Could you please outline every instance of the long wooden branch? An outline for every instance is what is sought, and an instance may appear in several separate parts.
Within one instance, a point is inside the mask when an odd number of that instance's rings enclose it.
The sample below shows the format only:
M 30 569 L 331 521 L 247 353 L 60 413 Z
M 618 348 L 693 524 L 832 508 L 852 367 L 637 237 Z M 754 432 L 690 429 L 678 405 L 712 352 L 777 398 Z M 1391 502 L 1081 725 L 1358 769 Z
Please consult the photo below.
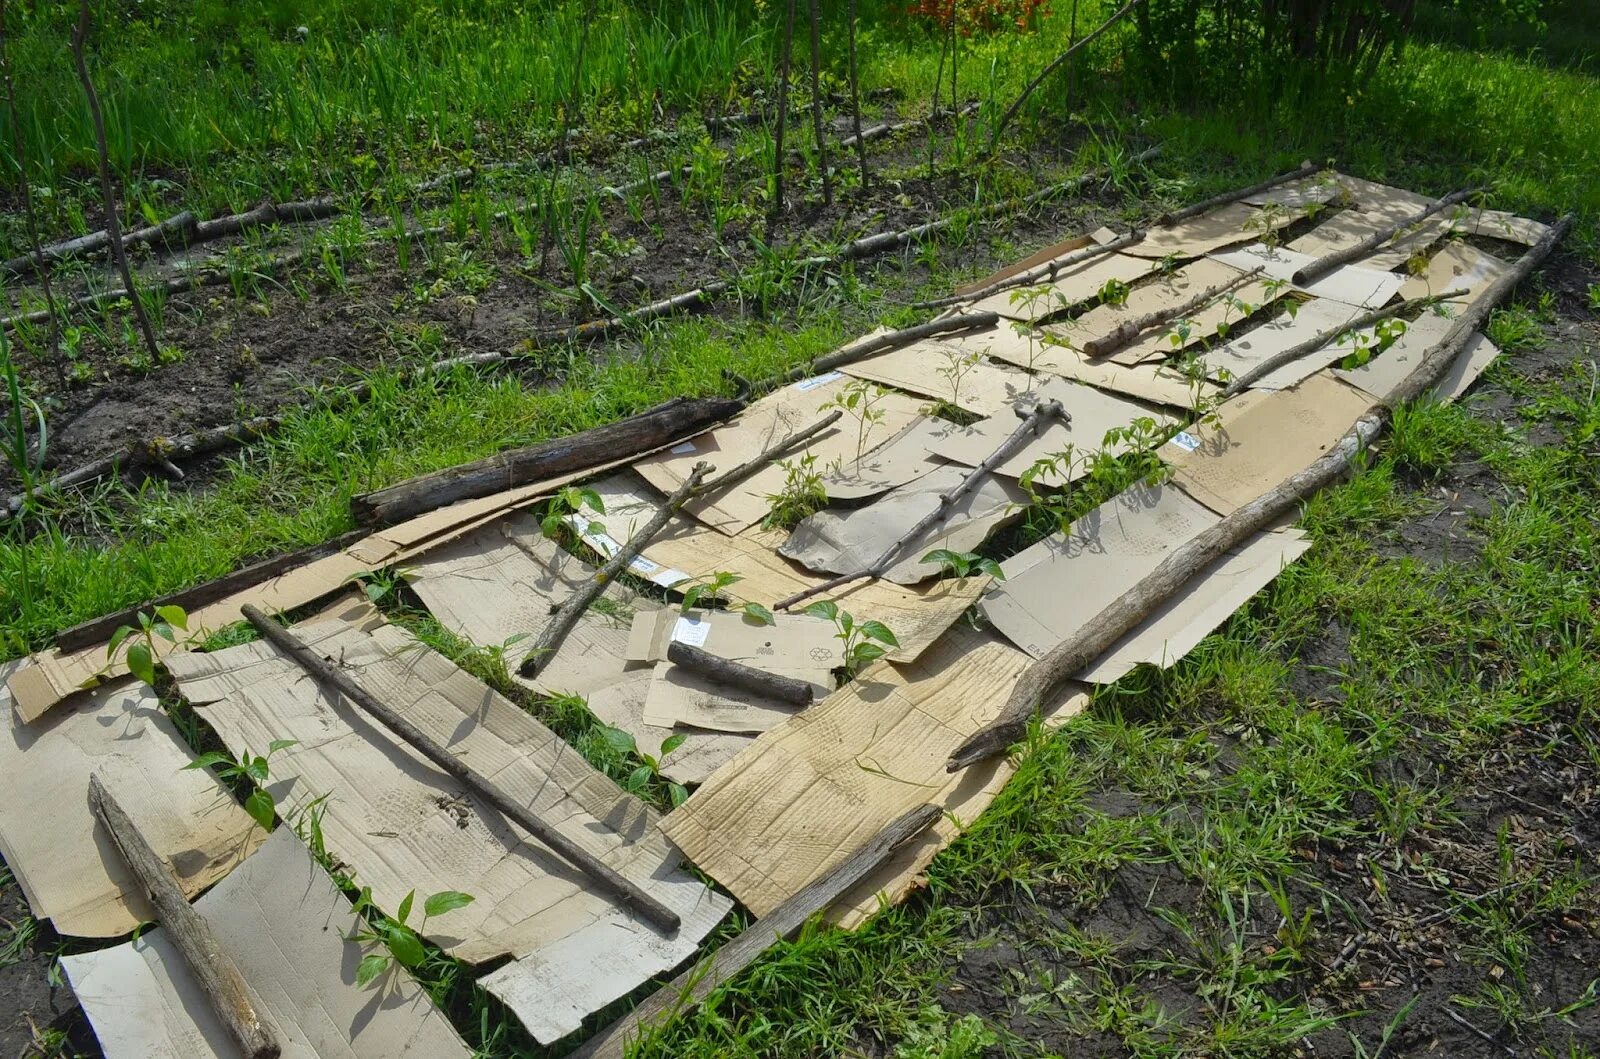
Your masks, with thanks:
M 938 505 L 892 544 L 871 563 L 859 571 L 839 575 L 823 583 L 799 592 L 776 603 L 774 609 L 787 610 L 806 600 L 859 580 L 881 578 L 893 565 L 903 551 L 933 527 L 949 517 L 955 503 L 972 491 L 999 466 L 1012 457 L 1032 436 L 1036 436 L 1052 421 L 1071 422 L 1060 401 L 1037 402 L 1028 412 L 1017 411 L 1022 421 L 1008 438 L 959 482 L 938 498 Z
M 794 894 L 771 913 L 752 924 L 705 959 L 653 993 L 630 1012 L 586 1042 L 571 1059 L 621 1059 L 629 1047 L 703 1001 L 718 985 L 733 978 L 779 941 L 793 936 L 808 920 L 831 905 L 890 858 L 895 851 L 922 833 L 942 814 L 938 807 L 927 803 L 903 814 L 829 871 Z
M 154 906 L 160 923 L 230 1036 L 248 1059 L 277 1059 L 281 1050 L 277 1035 L 232 959 L 219 943 L 205 918 L 190 905 L 169 864 L 155 851 L 97 773 L 89 776 L 88 797 L 91 810 L 110 836 Z
M 1155 310 L 1120 324 L 1110 333 L 1085 343 L 1081 350 L 1086 357 L 1102 357 L 1121 349 L 1147 330 L 1186 316 L 1252 281 L 1263 272 L 1265 266 L 1258 266 L 1227 281 L 1204 290 L 1180 303 Z
M 1400 233 L 1419 225 L 1430 217 L 1469 198 L 1484 193 L 1485 188 L 1471 188 L 1458 191 L 1434 201 L 1425 208 L 1399 221 L 1381 228 L 1360 242 L 1349 247 L 1331 252 L 1318 258 L 1295 271 L 1292 276 L 1293 283 L 1300 286 L 1308 284 L 1340 266 L 1363 259 L 1389 242 Z
M 1223 205 L 1228 205 L 1261 193 L 1288 182 L 1309 176 L 1316 172 L 1316 167 L 1308 160 L 1304 160 L 1298 168 L 1284 172 L 1255 184 L 1216 195 L 1173 211 L 1166 212 L 1157 217 L 1154 224 L 1159 227 L 1169 227 Z
M 1482 296 L 1458 316 L 1444 336 L 1424 354 L 1398 387 L 1373 405 L 1329 451 L 1309 466 L 1172 551 L 1159 565 L 1023 673 L 1004 707 L 989 725 L 975 733 L 954 752 L 946 768 L 952 773 L 1003 751 L 1024 736 L 1029 718 L 1052 689 L 1091 663 L 1211 563 L 1291 510 L 1302 498 L 1332 483 L 1381 431 L 1392 407 L 1415 398 L 1434 383 L 1471 337 L 1487 320 L 1490 311 L 1538 266 L 1573 225 L 1571 214 L 1562 218 L 1505 273 L 1485 289 Z
M 731 659 L 726 659 L 689 644 L 675 641 L 668 645 L 667 660 L 677 666 L 703 675 L 721 684 L 791 706 L 804 707 L 811 705 L 814 697 L 814 687 L 806 681 L 771 673 Z
M 1401 316 L 1468 293 L 1467 289 L 1456 289 L 1444 293 L 1411 299 L 1392 306 L 1371 310 L 1335 327 L 1323 331 L 1291 347 L 1270 356 L 1240 373 L 1229 381 L 1223 392 L 1224 397 L 1233 396 L 1274 371 L 1320 349 L 1343 336 L 1383 320 Z
M 744 481 L 765 466 L 825 431 L 840 419 L 843 413 L 838 409 L 810 426 L 786 436 L 746 462 L 705 481 L 698 490 L 699 495 L 708 495 Z
M 1136 7 L 1140 0 L 1128 0 L 1124 5 L 1105 20 L 1101 25 L 1081 39 L 1073 43 L 1049 63 L 1024 88 L 996 125 L 990 137 L 989 152 L 993 152 L 1001 134 L 1031 96 L 1055 70 L 1065 63 L 1077 52 L 1096 40 L 1119 22 Z
M 365 712 L 435 765 L 581 871 L 612 896 L 636 909 L 642 917 L 667 933 L 676 932 L 680 923 L 679 915 L 497 786 L 362 686 L 343 666 L 322 656 L 293 632 L 250 603 L 242 606 L 241 613 L 262 636 L 316 680 Z
M 667 523 L 698 490 L 703 480 L 715 468 L 702 461 L 696 465 L 680 486 L 664 500 L 654 513 L 604 565 L 557 609 L 519 666 L 519 673 L 525 677 L 533 676 L 548 663 L 582 615 L 614 580 L 655 537 Z

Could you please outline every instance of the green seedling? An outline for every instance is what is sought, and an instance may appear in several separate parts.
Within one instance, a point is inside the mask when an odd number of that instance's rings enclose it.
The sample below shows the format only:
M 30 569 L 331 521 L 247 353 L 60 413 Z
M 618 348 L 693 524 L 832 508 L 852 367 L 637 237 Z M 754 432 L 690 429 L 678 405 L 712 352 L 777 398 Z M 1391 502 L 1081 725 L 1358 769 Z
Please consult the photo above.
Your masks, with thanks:
M 548 502 L 545 515 L 541 520 L 541 531 L 546 538 L 561 543 L 571 527 L 567 517 L 577 515 L 587 508 L 599 514 L 606 514 L 602 499 L 594 489 L 571 486 L 567 486 Z M 604 532 L 604 525 L 597 521 L 591 521 L 582 533 L 595 534 Z
M 819 406 L 819 411 L 838 409 L 854 417 L 857 425 L 857 433 L 855 461 L 858 466 L 864 451 L 866 438 L 872 426 L 882 421 L 887 413 L 876 405 L 890 392 L 883 387 L 865 380 L 855 380 L 837 393 L 832 400 Z
M 110 638 L 107 650 L 108 668 L 115 661 L 119 648 L 127 644 L 124 662 L 130 673 L 153 688 L 156 682 L 155 664 L 158 637 L 174 645 L 180 643 L 178 632 L 188 633 L 188 616 L 182 607 L 174 605 L 157 606 L 153 612 L 137 612 L 135 625 L 125 625 L 118 628 Z
M 842 642 L 846 673 L 853 678 L 865 665 L 884 657 L 890 649 L 900 647 L 896 635 L 880 621 L 872 620 L 857 623 L 851 614 L 841 609 L 833 601 L 817 601 L 806 607 L 806 613 L 832 622 L 836 627 L 835 637 Z
M 357 914 L 368 913 L 368 928 L 355 932 L 350 941 L 381 944 L 385 950 L 368 954 L 361 961 L 356 970 L 356 984 L 363 989 L 377 980 L 396 962 L 409 970 L 421 966 L 427 955 L 422 939 L 428 920 L 466 906 L 474 901 L 473 895 L 457 891 L 442 891 L 431 895 L 424 900 L 422 920 L 414 930 L 407 922 L 415 901 L 415 891 L 410 891 L 402 900 L 393 919 L 381 914 L 373 903 L 370 887 L 363 887 L 353 907 Z
M 983 573 L 988 574 L 998 580 L 1005 580 L 1005 575 L 999 563 L 993 559 L 969 552 L 960 552 L 949 549 L 935 549 L 923 556 L 920 562 L 939 564 L 942 575 L 963 580 L 974 574 Z
M 607 744 L 619 754 L 637 756 L 642 763 L 632 769 L 621 785 L 632 794 L 644 797 L 653 782 L 664 782 L 670 807 L 676 808 L 688 798 L 686 787 L 662 777 L 661 768 L 667 756 L 684 743 L 686 736 L 683 732 L 672 735 L 661 743 L 658 755 L 651 755 L 640 750 L 633 735 L 621 729 L 602 725 L 601 733 Z
M 765 528 L 790 528 L 827 505 L 827 495 L 821 474 L 816 468 L 817 456 L 809 453 L 797 460 L 779 460 L 777 465 L 785 470 L 785 483 L 778 493 L 767 495 L 769 510 L 762 523 Z
M 684 593 L 680 610 L 685 613 L 701 603 L 711 604 L 723 599 L 724 591 L 741 580 L 743 576 L 727 571 L 716 571 L 708 578 L 697 579 L 685 587 L 673 586 Z M 770 609 L 759 603 L 733 597 L 727 600 L 727 609 L 740 612 L 748 619 L 759 625 L 775 625 L 775 619 Z
M 246 751 L 237 763 L 225 752 L 215 751 L 203 754 L 182 769 L 186 770 L 214 767 L 219 778 L 229 783 L 248 781 L 253 788 L 244 801 L 244 810 L 266 831 L 271 831 L 275 820 L 276 808 L 275 798 L 266 788 L 269 779 L 271 755 L 298 744 L 295 739 L 271 741 L 265 755 L 253 755 Z

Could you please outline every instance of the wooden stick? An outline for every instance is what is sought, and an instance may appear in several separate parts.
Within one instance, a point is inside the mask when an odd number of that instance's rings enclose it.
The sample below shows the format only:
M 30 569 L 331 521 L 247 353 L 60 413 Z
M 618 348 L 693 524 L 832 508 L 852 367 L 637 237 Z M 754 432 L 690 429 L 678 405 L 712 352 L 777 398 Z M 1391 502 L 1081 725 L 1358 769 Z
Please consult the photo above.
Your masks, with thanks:
M 954 752 L 946 768 L 952 773 L 1003 751 L 1024 735 L 1029 717 L 1053 688 L 1084 668 L 1169 598 L 1198 572 L 1290 510 L 1300 499 L 1332 483 L 1379 433 L 1392 407 L 1417 397 L 1439 377 L 1476 330 L 1485 323 L 1492 308 L 1532 272 L 1573 225 L 1571 213 L 1560 220 L 1505 273 L 1486 288 L 1482 296 L 1466 309 L 1396 388 L 1373 405 L 1329 451 L 1313 463 L 1172 551 L 1158 566 L 1024 672 L 1002 710 L 989 725 L 975 733 Z
M 168 863 L 152 849 L 140 830 L 96 773 L 89 776 L 88 799 L 93 813 L 110 836 L 148 896 L 167 935 L 184 960 L 190 972 L 234 1042 L 248 1059 L 277 1059 L 281 1050 L 276 1032 L 264 1015 L 234 962 L 219 943 L 205 918 L 190 905 Z
M 837 410 L 808 427 L 789 435 L 746 462 L 730 470 L 705 481 L 697 492 L 701 495 L 712 493 L 744 480 L 768 464 L 829 428 L 842 417 L 842 411 Z
M 938 505 L 884 551 L 876 560 L 860 571 L 841 575 L 795 594 L 775 604 L 775 609 L 786 610 L 803 601 L 863 578 L 881 578 L 894 563 L 901 552 L 940 522 L 948 518 L 953 505 L 1023 446 L 1030 436 L 1036 436 L 1050 421 L 1070 422 L 1070 416 L 1058 401 L 1037 402 L 1029 412 L 1017 411 L 1023 420 L 1009 437 L 988 457 L 948 491 L 940 496 Z
M 769 236 L 781 216 L 784 203 L 784 171 L 786 156 L 783 145 L 787 119 L 789 87 L 792 57 L 792 42 L 794 26 L 796 0 L 786 0 L 786 19 L 782 39 L 778 89 L 778 108 L 773 158 L 774 176 L 774 196 L 768 219 Z
M 859 0 L 849 0 L 847 14 L 848 71 L 853 127 L 853 137 L 858 156 L 860 171 L 861 192 L 866 192 L 871 185 L 861 121 L 861 106 L 857 57 L 857 46 L 856 37 Z
M 835 867 L 794 894 L 780 906 L 641 1002 L 635 1009 L 593 1037 L 574 1053 L 571 1059 L 621 1059 L 628 1047 L 646 1035 L 660 1030 L 666 1022 L 697 1006 L 720 984 L 739 974 L 776 942 L 793 936 L 807 921 L 836 902 L 844 894 L 888 860 L 895 851 L 919 835 L 942 814 L 937 806 L 925 803 L 900 816 Z
M 668 645 L 667 659 L 675 665 L 706 676 L 722 684 L 788 705 L 802 707 L 811 706 L 814 696 L 814 688 L 810 683 L 795 678 L 773 674 L 737 661 L 720 657 L 688 644 L 675 641 Z
M 636 909 L 646 920 L 670 934 L 680 926 L 679 915 L 516 800 L 360 685 L 344 667 L 320 654 L 291 631 L 251 603 L 241 606 L 242 614 L 261 635 L 309 675 L 376 720 L 442 770 L 581 871 L 612 896 Z
M 550 660 L 580 618 L 617 576 L 654 538 L 690 497 L 696 493 L 704 478 L 715 468 L 703 461 L 698 463 L 680 486 L 662 503 L 651 517 L 607 562 L 599 571 L 558 608 L 520 665 L 519 672 L 524 677 L 533 676 Z
M 820 19 L 818 0 L 809 0 L 810 58 L 810 76 L 812 95 L 812 116 L 815 146 L 817 151 L 823 191 L 824 206 L 831 206 L 833 200 L 831 171 L 829 166 L 826 139 L 824 135 L 823 118 L 824 105 L 820 85 L 821 44 L 820 39 Z
M 1242 372 L 1228 383 L 1223 392 L 1224 397 L 1233 396 L 1277 369 L 1317 350 L 1345 335 L 1383 320 L 1426 308 L 1441 301 L 1465 295 L 1468 291 L 1462 288 L 1439 294 L 1411 299 L 1386 308 L 1382 307 L 1369 311 L 1338 326 L 1321 332 L 1287 349 L 1272 355 Z
M 1129 0 L 1121 8 L 1108 17 L 1104 23 L 1081 39 L 1072 44 L 1048 64 L 1023 90 L 995 126 L 990 138 L 989 153 L 993 154 L 1000 135 L 1030 97 L 1055 70 L 1065 63 L 1078 51 L 1097 39 L 1121 20 L 1141 1 Z
M 55 264 L 71 257 L 105 249 L 109 246 L 109 234 L 104 228 L 96 232 L 42 247 L 32 252 L 9 259 L 0 265 L 0 270 L 12 273 L 22 273 L 46 264 Z M 190 211 L 183 211 L 163 221 L 123 234 L 123 247 L 128 247 L 154 241 L 169 243 L 175 240 L 181 244 L 198 223 L 196 216 Z
M 1168 227 L 1223 205 L 1227 205 L 1271 189 L 1284 183 L 1306 177 L 1316 172 L 1316 167 L 1308 160 L 1304 160 L 1298 168 L 1284 172 L 1253 185 L 1220 194 L 1174 211 L 1162 213 L 1153 224 L 1159 227 Z
M 1323 255 L 1294 272 L 1291 279 L 1297 286 L 1304 286 L 1342 265 L 1364 258 L 1387 243 L 1401 232 L 1419 225 L 1433 215 L 1467 199 L 1485 192 L 1485 188 L 1471 188 L 1457 191 L 1435 201 L 1413 215 L 1380 229 L 1355 245 Z
M 1202 291 L 1181 303 L 1156 310 L 1120 324 L 1110 334 L 1086 342 L 1081 350 L 1086 357 L 1102 357 L 1121 349 L 1146 330 L 1185 316 L 1207 305 L 1214 300 L 1247 284 L 1263 272 L 1264 266 L 1257 267 L 1230 280 Z
M 636 416 L 563 437 L 417 477 L 387 488 L 353 497 L 351 503 L 358 522 L 364 525 L 388 525 L 460 500 L 486 496 L 515 486 L 572 473 L 658 448 L 731 417 L 745 407 L 742 401 L 719 398 L 676 398 Z
M 1033 268 L 998 281 L 975 291 L 914 303 L 913 308 L 930 309 L 965 303 L 973 303 L 1005 290 L 1049 282 L 1063 270 L 1140 243 L 1146 236 L 1146 230 L 1137 229 L 1106 243 L 1087 246 Z

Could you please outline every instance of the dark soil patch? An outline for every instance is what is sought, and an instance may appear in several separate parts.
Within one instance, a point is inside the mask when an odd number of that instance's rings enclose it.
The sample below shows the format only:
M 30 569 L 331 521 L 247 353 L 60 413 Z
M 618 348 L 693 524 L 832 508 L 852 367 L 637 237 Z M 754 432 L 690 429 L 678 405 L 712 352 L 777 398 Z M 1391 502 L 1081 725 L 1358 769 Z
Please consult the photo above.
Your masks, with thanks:
M 39 924 L 36 933 L 17 951 L 0 954 L 0 1055 L 21 1057 L 41 1054 L 53 1030 L 67 1033 L 71 1050 L 98 1050 L 94 1038 L 69 986 L 51 984 L 51 970 L 60 941 L 47 924 Z M 28 931 L 31 917 L 21 888 L 8 877 L 0 887 L 0 948 L 12 943 L 16 930 Z

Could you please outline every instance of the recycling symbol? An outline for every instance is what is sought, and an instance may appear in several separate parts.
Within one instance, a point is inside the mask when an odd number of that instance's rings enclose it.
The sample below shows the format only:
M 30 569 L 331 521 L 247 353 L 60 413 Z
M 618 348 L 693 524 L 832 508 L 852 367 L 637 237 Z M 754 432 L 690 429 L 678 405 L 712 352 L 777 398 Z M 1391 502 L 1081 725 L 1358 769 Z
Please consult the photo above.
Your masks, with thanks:
M 831 658 L 833 653 L 829 648 L 819 646 L 811 649 L 810 654 L 811 658 L 816 661 L 825 661 Z

